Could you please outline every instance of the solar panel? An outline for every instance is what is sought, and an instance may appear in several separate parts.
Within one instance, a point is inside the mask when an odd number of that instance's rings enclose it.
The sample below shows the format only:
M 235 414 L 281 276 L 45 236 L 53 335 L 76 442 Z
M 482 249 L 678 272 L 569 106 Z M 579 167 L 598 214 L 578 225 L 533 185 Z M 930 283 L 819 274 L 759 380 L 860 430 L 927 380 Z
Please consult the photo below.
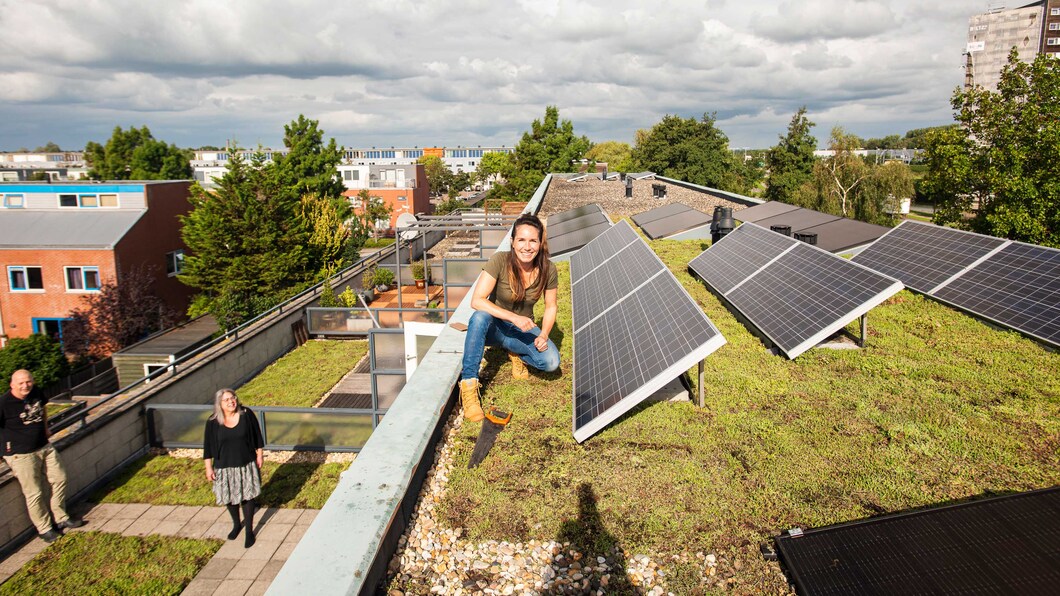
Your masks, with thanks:
M 613 226 L 608 230 L 600 235 L 577 253 L 571 257 L 571 277 L 572 283 L 576 282 L 586 273 L 597 265 L 602 263 L 609 257 L 639 238 L 635 231 L 627 224 Z
M 869 244 L 888 232 L 891 228 L 850 219 L 841 219 L 801 229 L 793 229 L 793 232 L 818 234 L 816 246 L 833 253 L 840 253 Z
M 567 220 L 597 212 L 602 212 L 601 206 L 597 204 L 591 204 L 578 207 L 554 214 L 547 216 L 546 221 L 548 225 L 553 225 Z
M 745 222 L 754 222 L 790 211 L 799 209 L 799 207 L 776 201 L 771 201 L 734 212 L 734 217 L 740 221 Z
M 583 442 L 725 343 L 724 338 L 660 260 L 626 222 L 621 221 L 573 256 L 571 261 L 574 334 L 573 433 L 577 442 Z
M 817 248 L 746 222 L 689 263 L 690 268 L 719 293 L 753 325 L 792 360 L 902 289 L 901 282 Z
M 915 222 L 906 221 L 853 259 L 874 269 L 893 271 L 893 275 L 914 289 L 946 303 L 1003 326 L 1011 328 L 1054 346 L 1060 347 L 1060 250 Z
M 837 221 L 842 219 L 842 217 L 801 208 L 796 210 L 790 211 L 771 217 L 757 220 L 755 223 L 760 226 L 767 229 L 774 225 L 779 225 L 790 226 L 793 232 L 796 232 L 812 226 L 817 226 L 825 223 Z
M 562 255 L 580 249 L 594 238 L 611 227 L 611 222 L 598 204 L 593 204 L 579 207 L 548 216 L 546 220 L 546 231 L 550 253 L 554 256 Z
M 699 227 L 710 225 L 712 217 L 681 203 L 671 203 L 636 215 L 632 218 L 642 229 L 649 238 L 654 239 L 664 238 Z
M 931 293 L 935 288 L 1005 243 L 1000 239 L 914 221 L 906 220 L 856 256 L 851 260 L 867 267 L 902 280 L 905 285 L 922 293 Z
M 639 226 L 643 227 L 646 223 L 690 210 L 691 208 L 681 203 L 671 203 L 636 214 L 632 216 L 632 220 Z
M 549 238 L 557 237 L 564 234 L 604 222 L 610 223 L 605 214 L 601 211 L 597 211 L 558 222 L 549 221 L 546 227 L 547 234 Z
M 724 295 L 743 280 L 751 276 L 770 261 L 789 249 L 792 244 L 792 239 L 756 226 L 739 226 L 735 232 L 729 234 L 692 260 L 689 265 L 699 276 L 718 292 Z
M 779 556 L 798 594 L 826 595 L 880 594 L 1056 594 L 1060 578 L 1060 488 L 1054 488 L 881 517 L 804 531 L 801 536 L 784 535 L 775 539 Z

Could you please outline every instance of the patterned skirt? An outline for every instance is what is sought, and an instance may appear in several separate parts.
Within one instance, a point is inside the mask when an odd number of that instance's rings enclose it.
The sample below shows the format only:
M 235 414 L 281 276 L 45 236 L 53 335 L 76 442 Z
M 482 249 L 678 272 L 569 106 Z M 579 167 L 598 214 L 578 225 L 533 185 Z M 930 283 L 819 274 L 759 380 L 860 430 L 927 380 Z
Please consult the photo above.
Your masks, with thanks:
M 215 480 L 213 484 L 213 490 L 218 505 L 237 505 L 244 501 L 250 500 L 259 496 L 261 492 L 261 485 L 260 474 L 255 462 L 251 461 L 246 466 L 215 469 Z

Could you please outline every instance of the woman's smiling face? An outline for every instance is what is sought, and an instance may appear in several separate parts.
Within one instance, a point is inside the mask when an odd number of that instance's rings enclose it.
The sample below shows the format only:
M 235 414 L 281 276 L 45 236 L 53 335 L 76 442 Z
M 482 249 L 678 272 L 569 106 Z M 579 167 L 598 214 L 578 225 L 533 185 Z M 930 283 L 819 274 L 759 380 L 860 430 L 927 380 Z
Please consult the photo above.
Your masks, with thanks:
M 520 263 L 526 265 L 532 264 L 534 260 L 541 248 L 541 239 L 538 231 L 534 226 L 528 225 L 522 225 L 516 228 L 514 237 L 512 243 L 512 249 Z

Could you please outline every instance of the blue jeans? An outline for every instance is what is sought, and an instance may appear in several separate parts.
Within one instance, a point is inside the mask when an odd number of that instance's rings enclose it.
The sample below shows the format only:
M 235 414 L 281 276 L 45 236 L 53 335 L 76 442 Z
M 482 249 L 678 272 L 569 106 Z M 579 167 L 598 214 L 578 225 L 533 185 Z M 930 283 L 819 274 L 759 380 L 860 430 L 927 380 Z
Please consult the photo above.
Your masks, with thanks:
M 525 333 L 511 323 L 498 319 L 483 311 L 475 311 L 471 317 L 466 332 L 461 380 L 477 378 L 484 351 L 486 345 L 502 347 L 506 350 L 519 356 L 529 366 L 541 371 L 550 372 L 559 368 L 560 360 L 557 346 L 550 339 L 546 351 L 540 352 L 534 345 L 534 341 L 542 331 L 537 326 Z

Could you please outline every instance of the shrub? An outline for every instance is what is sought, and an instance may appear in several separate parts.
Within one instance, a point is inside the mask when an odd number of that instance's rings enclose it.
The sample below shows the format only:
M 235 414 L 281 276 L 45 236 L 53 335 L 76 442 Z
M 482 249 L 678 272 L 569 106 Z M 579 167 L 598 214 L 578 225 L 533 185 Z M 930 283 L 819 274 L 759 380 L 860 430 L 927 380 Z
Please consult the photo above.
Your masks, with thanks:
M 357 295 L 350 286 L 346 286 L 345 290 L 338 296 L 338 300 L 343 307 L 350 308 L 356 307 L 360 304 Z
M 340 302 L 335 293 L 330 283 L 330 279 L 325 279 L 322 284 L 319 302 L 320 307 L 325 308 L 333 308 L 341 306 Z
M 374 284 L 377 286 L 388 286 L 392 284 L 394 280 L 394 274 L 390 269 L 384 268 L 376 268 L 373 277 Z
M 414 280 L 420 280 L 425 279 L 425 268 L 422 262 L 416 261 L 411 264 L 410 268 L 411 274 Z
M 371 268 L 366 270 L 362 274 L 362 287 L 364 290 L 368 290 L 372 289 L 375 285 L 375 276 L 376 268 Z
M 25 338 L 14 338 L 9 341 L 7 347 L 0 351 L 0 376 L 8 381 L 16 370 L 27 369 L 33 374 L 36 384 L 44 388 L 54 383 L 67 374 L 69 365 L 60 343 L 51 337 L 41 334 L 35 334 Z

